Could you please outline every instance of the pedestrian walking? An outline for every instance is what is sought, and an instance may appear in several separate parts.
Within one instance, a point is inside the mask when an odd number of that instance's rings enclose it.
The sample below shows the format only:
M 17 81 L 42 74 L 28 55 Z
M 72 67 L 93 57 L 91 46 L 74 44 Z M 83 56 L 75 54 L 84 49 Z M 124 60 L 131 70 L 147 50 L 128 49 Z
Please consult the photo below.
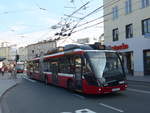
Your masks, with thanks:
M 4 74 L 5 70 L 4 65 L 1 70 L 2 76 L 4 76 Z
M 13 79 L 14 79 L 18 78 L 16 76 L 16 69 L 15 64 L 11 70 L 11 75 Z

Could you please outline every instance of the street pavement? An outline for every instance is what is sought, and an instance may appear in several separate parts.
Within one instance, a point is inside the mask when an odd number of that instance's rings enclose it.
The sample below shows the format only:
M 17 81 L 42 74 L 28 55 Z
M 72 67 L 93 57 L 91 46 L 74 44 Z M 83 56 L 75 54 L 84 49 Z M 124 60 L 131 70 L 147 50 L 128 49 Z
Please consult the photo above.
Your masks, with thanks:
M 150 96 L 150 86 L 148 85 L 138 85 L 138 83 L 129 83 L 129 86 L 127 90 L 123 92 L 116 93 L 103 95 L 86 95 L 69 91 L 63 88 L 58 87 L 51 85 L 45 85 L 44 83 L 37 81 L 28 79 L 27 76 L 23 75 L 22 77 L 22 81 L 15 87 L 9 91 L 3 96 L 2 103 L 2 109 L 3 113 L 120 113 L 118 112 L 125 113 L 149 113 L 150 111 L 150 106 L 149 108 L 150 102 L 149 100 Z
M 141 82 L 150 83 L 150 75 L 144 76 L 138 76 L 128 75 L 127 78 L 128 81 Z
M 13 87 L 19 83 L 19 79 L 16 79 L 14 75 L 13 77 L 10 73 L 4 73 L 4 74 L 3 76 L 0 72 L 0 113 L 2 112 L 1 109 L 1 100 L 4 94 L 8 91 Z M 19 76 L 18 78 L 20 78 Z

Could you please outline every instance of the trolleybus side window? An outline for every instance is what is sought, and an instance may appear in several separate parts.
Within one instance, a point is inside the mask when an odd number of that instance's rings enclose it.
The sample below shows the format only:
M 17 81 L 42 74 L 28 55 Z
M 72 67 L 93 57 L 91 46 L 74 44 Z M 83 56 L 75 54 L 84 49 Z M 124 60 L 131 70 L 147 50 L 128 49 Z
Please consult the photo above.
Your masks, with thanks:
M 74 60 L 74 56 L 69 56 L 65 57 L 67 58 L 67 63 L 68 73 L 70 74 L 74 74 L 75 68 L 75 66 L 74 63 L 75 65 Z
M 50 72 L 50 62 L 49 61 L 45 61 L 44 64 L 44 71 L 46 72 Z
M 61 57 L 59 60 L 59 71 L 60 73 L 64 73 L 73 74 L 74 72 L 75 67 L 74 64 L 74 57 L 72 56 L 64 56 L 66 57 Z
M 33 61 L 33 69 L 34 73 L 35 71 L 39 71 L 39 61 Z
M 79 57 L 75 57 L 75 73 L 78 74 L 80 73 L 81 74 L 82 59 Z
M 47 60 L 45 61 L 44 62 L 44 71 L 48 72 L 52 72 L 52 67 L 53 69 L 52 62 L 55 62 L 51 60 Z
M 51 61 L 50 64 L 50 71 L 56 73 L 58 73 L 59 69 L 59 66 L 58 59 L 55 59 Z
M 87 62 L 87 59 L 84 59 L 83 68 L 83 74 L 87 74 L 92 73 L 92 70 L 90 66 L 89 62 Z
M 82 89 L 82 58 L 79 56 L 75 56 L 75 60 L 74 58 L 75 64 L 75 87 L 80 90 Z
M 49 71 L 52 72 L 52 67 L 53 67 L 51 62 L 53 61 L 49 61 Z
M 59 57 L 59 72 L 62 73 L 67 73 L 68 69 L 67 71 L 68 68 L 67 67 L 67 59 L 65 57 L 61 57 L 60 59 Z
M 39 63 L 37 63 L 36 62 L 35 71 L 39 71 Z
M 88 59 L 84 59 L 84 64 L 86 65 L 83 65 L 83 75 L 85 79 L 86 79 L 88 84 L 91 85 L 97 85 L 96 79 L 92 70 L 88 61 L 86 60 Z
M 32 61 L 28 61 L 27 64 L 27 70 L 32 71 L 33 71 L 33 62 Z

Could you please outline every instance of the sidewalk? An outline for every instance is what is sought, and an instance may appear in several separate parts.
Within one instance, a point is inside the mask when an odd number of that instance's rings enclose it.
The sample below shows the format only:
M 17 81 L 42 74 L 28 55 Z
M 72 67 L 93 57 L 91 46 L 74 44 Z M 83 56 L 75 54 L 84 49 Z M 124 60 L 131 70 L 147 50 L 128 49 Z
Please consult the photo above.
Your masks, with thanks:
M 150 83 L 150 75 L 148 76 L 149 75 L 145 76 L 139 76 L 127 75 L 127 80 L 130 81 L 141 82 Z
M 3 95 L 10 89 L 16 85 L 17 85 L 18 81 L 17 79 L 13 79 L 9 73 L 5 73 L 3 77 L 0 72 L 0 108 L 1 106 L 1 100 Z M 1 113 L 1 107 L 0 109 L 0 113 Z

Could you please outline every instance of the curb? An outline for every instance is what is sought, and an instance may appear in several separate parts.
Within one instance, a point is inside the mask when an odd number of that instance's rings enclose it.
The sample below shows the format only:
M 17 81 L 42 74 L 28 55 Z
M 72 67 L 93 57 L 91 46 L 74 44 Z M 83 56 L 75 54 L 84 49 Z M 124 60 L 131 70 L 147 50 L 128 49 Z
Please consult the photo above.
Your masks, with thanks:
M 2 94 L 1 96 L 0 94 L 0 103 L 2 98 L 9 90 L 10 90 L 18 85 L 20 83 L 15 83 L 15 84 L 6 89 Z
M 1 104 L 2 99 L 5 94 L 9 91 L 15 87 L 20 83 L 18 82 L 16 82 L 16 83 L 5 90 L 0 96 L 0 113 L 2 113 Z

